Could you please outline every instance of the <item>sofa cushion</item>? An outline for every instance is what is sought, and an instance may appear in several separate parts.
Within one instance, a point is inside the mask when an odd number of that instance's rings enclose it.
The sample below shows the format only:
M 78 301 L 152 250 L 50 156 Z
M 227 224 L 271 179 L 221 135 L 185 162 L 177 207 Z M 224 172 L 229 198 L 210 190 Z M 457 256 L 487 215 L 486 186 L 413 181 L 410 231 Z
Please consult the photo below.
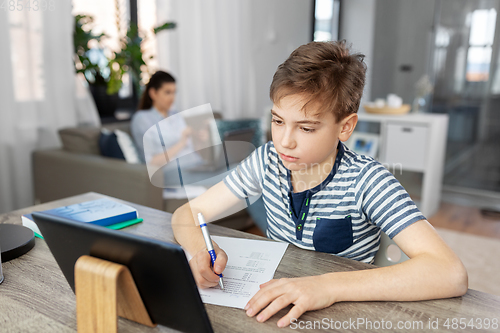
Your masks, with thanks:
M 113 132 L 106 129 L 102 129 L 99 140 L 99 144 L 100 152 L 102 156 L 121 159 L 125 160 L 125 157 L 122 151 L 118 142 L 117 135 Z
M 130 121 L 121 121 L 123 122 L 119 122 L 103 124 L 102 127 L 108 129 L 106 130 L 112 131 L 119 130 L 125 132 L 130 135 L 131 135 Z
M 141 162 L 135 144 L 129 134 L 123 131 L 117 129 L 113 131 L 116 135 L 118 143 L 127 163 L 136 164 L 140 164 Z
M 90 127 L 75 127 L 73 128 L 67 128 L 59 130 L 59 134 L 64 150 L 75 153 L 91 154 L 98 155 L 100 154 L 99 143 L 100 132 L 100 128 Z

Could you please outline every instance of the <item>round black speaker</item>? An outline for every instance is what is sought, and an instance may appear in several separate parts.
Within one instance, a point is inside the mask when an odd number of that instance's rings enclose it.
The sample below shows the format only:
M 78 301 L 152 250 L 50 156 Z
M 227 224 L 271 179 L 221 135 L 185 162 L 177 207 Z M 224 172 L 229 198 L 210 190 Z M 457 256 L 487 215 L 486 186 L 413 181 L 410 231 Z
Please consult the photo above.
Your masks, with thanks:
M 34 232 L 30 229 L 21 225 L 7 224 L 0 224 L 0 238 L 1 260 L 2 262 L 6 262 L 16 258 L 28 252 L 34 247 L 35 243 L 34 236 Z

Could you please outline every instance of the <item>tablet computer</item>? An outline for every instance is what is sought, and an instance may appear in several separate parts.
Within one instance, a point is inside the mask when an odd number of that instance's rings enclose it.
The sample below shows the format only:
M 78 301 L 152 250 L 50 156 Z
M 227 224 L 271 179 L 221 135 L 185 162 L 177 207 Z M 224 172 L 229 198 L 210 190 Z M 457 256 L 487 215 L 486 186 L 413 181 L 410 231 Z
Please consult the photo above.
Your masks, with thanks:
M 144 304 L 153 322 L 185 332 L 213 332 L 210 322 L 185 255 L 181 247 L 177 245 L 95 225 L 70 220 L 39 212 L 34 212 L 32 216 L 70 286 L 75 292 L 74 273 L 74 266 L 79 257 L 83 255 L 88 255 L 127 266 L 131 273 Z

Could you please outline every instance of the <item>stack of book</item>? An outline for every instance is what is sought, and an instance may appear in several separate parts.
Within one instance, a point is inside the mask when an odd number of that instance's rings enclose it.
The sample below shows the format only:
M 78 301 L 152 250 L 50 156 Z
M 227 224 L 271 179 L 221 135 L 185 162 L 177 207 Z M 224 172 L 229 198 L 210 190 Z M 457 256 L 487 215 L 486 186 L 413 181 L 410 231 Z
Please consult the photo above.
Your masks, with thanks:
M 143 221 L 138 215 L 137 210 L 127 205 L 106 198 L 100 199 L 43 211 L 43 213 L 65 218 L 79 222 L 86 223 L 90 223 L 103 226 L 115 230 L 124 228 Z M 35 236 L 44 239 L 31 214 L 22 215 L 22 224 L 35 232 Z

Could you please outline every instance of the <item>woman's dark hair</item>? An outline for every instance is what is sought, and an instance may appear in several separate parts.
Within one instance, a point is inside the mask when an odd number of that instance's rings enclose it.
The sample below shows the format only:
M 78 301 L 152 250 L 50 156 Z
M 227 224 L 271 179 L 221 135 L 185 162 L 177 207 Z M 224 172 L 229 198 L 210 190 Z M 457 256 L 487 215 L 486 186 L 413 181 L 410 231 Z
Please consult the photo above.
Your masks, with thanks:
M 158 90 L 164 83 L 175 83 L 174 77 L 168 73 L 163 71 L 158 71 L 152 75 L 142 95 L 138 106 L 138 110 L 145 110 L 149 109 L 153 106 L 153 102 L 149 94 L 149 90 L 152 89 Z

